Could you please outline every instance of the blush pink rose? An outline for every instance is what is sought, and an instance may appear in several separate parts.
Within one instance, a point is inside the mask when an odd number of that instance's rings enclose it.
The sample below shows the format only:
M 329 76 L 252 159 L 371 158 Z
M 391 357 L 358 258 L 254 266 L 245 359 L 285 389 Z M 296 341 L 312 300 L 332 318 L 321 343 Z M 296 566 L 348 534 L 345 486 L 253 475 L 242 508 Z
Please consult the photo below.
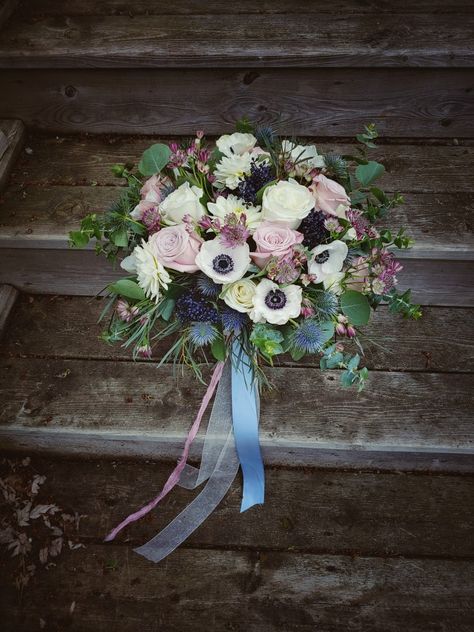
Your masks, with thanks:
M 142 199 L 147 202 L 151 202 L 155 204 L 159 204 L 162 200 L 162 191 L 170 182 L 166 176 L 162 177 L 159 175 L 153 175 L 146 181 L 140 191 Z
M 304 236 L 299 232 L 288 227 L 281 223 L 271 222 L 268 221 L 261 224 L 252 235 L 257 247 L 256 252 L 251 253 L 250 255 L 256 265 L 263 269 L 270 259 L 272 257 L 282 258 L 291 253 L 293 246 L 302 243 Z
M 156 258 L 165 267 L 181 272 L 193 273 L 199 269 L 195 262 L 196 256 L 201 248 L 202 240 L 195 232 L 189 232 L 184 224 L 162 228 L 159 232 L 152 235 L 149 241 L 153 248 Z
M 312 186 L 310 187 L 316 199 L 316 206 L 328 214 L 344 218 L 346 217 L 346 213 L 350 206 L 350 200 L 344 188 L 338 183 L 321 174 L 314 177 Z

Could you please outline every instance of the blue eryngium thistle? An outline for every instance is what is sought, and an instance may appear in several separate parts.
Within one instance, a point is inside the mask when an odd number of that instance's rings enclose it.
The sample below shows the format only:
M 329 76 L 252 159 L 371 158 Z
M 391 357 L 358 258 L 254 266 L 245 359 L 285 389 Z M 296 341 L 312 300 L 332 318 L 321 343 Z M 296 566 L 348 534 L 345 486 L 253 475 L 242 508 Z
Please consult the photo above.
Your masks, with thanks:
M 291 345 L 295 350 L 306 353 L 315 353 L 321 349 L 322 333 L 320 328 L 318 322 L 313 319 L 307 319 L 302 322 L 292 334 L 291 339 Z
M 189 340 L 194 346 L 199 347 L 212 344 L 218 335 L 217 329 L 209 322 L 192 322 L 189 327 L 188 334 Z
M 225 307 L 222 311 L 221 315 L 224 334 L 228 334 L 239 335 L 247 323 L 248 322 L 248 318 L 247 314 L 239 312 L 229 307 Z
M 330 291 L 321 290 L 321 291 L 316 292 L 311 296 L 311 300 L 316 313 L 316 316 L 322 320 L 327 320 L 339 313 L 339 301 L 337 295 Z
M 216 284 L 213 280 L 203 273 L 200 273 L 197 278 L 196 285 L 197 288 L 201 294 L 203 296 L 207 298 L 215 298 L 219 295 L 222 290 L 222 285 Z

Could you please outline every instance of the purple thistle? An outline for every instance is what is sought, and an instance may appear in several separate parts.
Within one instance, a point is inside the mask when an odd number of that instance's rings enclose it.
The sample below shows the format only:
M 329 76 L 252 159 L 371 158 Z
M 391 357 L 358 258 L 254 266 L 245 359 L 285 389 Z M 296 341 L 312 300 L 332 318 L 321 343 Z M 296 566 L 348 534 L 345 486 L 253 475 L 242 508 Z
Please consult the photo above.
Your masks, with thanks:
M 242 330 L 248 322 L 248 317 L 246 313 L 242 313 L 229 307 L 225 307 L 222 311 L 221 317 L 223 330 L 226 335 L 232 334 L 236 336 L 239 335 Z
M 217 311 L 210 302 L 209 302 L 195 290 L 191 290 L 184 293 L 177 299 L 176 303 L 175 312 L 179 320 L 183 322 L 187 322 L 191 321 L 217 323 L 219 322 L 219 316 Z

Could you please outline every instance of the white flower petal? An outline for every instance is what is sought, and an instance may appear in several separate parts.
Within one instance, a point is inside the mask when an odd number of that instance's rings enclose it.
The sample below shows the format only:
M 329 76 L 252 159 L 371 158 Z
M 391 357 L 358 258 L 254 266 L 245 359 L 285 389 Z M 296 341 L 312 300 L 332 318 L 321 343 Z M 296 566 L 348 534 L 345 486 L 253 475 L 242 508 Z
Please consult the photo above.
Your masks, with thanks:
M 253 308 L 249 314 L 252 321 L 257 323 L 262 322 L 267 322 L 272 324 L 281 325 L 285 324 L 290 318 L 296 318 L 300 315 L 302 296 L 302 287 L 295 285 L 290 285 L 285 287 L 281 287 L 268 279 L 262 279 L 258 285 L 253 300 Z M 284 298 L 280 308 L 277 304 L 273 306 L 270 305 L 269 296 L 272 293 L 283 294 Z
M 227 283 L 232 283 L 242 278 L 249 268 L 251 261 L 249 253 L 249 245 L 245 244 L 230 248 L 223 244 L 218 237 L 214 239 L 203 243 L 195 261 L 196 265 L 208 276 L 216 283 L 222 284 Z

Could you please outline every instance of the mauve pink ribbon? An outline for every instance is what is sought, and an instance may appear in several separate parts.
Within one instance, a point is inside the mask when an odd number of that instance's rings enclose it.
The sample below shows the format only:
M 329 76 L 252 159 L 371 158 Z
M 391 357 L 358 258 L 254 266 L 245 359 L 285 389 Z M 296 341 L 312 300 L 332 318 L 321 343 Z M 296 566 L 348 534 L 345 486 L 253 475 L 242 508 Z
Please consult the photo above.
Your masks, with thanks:
M 218 362 L 215 367 L 209 385 L 202 401 L 197 415 L 187 437 L 180 460 L 166 482 L 160 494 L 147 504 L 137 511 L 126 518 L 115 528 L 107 535 L 104 541 L 112 541 L 121 530 L 129 524 L 139 519 L 145 515 L 155 507 L 174 487 L 178 483 L 181 473 L 185 466 L 191 445 L 198 432 L 202 418 L 218 384 L 223 372 L 225 362 Z

